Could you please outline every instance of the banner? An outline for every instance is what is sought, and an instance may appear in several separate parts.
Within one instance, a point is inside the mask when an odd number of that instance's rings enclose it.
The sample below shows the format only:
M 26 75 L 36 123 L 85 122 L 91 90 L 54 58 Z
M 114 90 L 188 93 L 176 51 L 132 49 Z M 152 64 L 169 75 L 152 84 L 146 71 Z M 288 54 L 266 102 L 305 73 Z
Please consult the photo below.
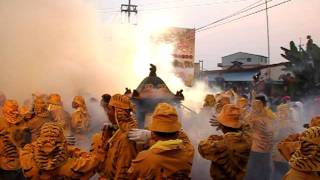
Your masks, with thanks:
M 170 27 L 163 33 L 159 35 L 157 35 L 157 38 L 153 37 L 153 41 L 156 38 L 158 43 L 161 42 L 173 44 L 174 48 L 172 55 L 173 61 L 173 67 L 174 65 L 176 75 L 181 78 L 184 82 L 186 86 L 191 86 L 193 85 L 194 73 L 194 66 L 195 44 L 195 29 L 181 28 L 174 27 Z

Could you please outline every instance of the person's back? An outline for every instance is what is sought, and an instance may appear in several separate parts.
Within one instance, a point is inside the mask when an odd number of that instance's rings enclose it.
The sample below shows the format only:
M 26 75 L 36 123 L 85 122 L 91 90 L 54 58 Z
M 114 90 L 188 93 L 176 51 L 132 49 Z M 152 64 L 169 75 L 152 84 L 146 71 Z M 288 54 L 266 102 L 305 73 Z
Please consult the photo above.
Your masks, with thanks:
M 136 159 L 133 160 L 128 171 L 130 179 L 190 179 L 192 164 L 194 153 L 194 149 L 188 137 L 181 129 L 181 125 L 178 119 L 178 115 L 174 107 L 165 103 L 160 103 L 156 108 L 153 114 L 149 129 L 151 131 L 150 135 L 151 139 L 149 141 L 150 147 L 148 150 L 142 151 L 137 155 Z M 128 139 L 132 139 L 130 135 Z
M 220 136 L 214 135 L 205 140 L 200 142 L 199 147 L 199 151 L 202 156 L 206 159 L 211 160 L 210 172 L 212 179 L 243 179 L 245 175 L 248 158 L 250 151 L 250 138 L 247 133 L 239 132 L 230 132 Z
M 63 128 L 65 131 L 69 131 L 70 127 L 71 120 L 71 116 L 68 112 L 64 110 L 63 105 L 61 98 L 59 94 L 51 94 L 49 95 L 48 106 L 48 110 L 50 111 L 52 118 L 53 122 L 59 123 Z
M 211 161 L 210 174 L 213 179 L 225 179 L 234 180 L 243 179 L 245 175 L 248 158 L 250 152 L 251 142 L 251 138 L 244 127 L 240 122 L 240 109 L 236 105 L 228 104 L 223 106 L 222 110 L 217 118 L 213 116 L 212 126 L 216 126 L 217 130 L 221 130 L 225 135 L 212 135 L 205 139 L 200 142 L 198 148 L 200 155 L 204 158 Z
M 48 105 L 45 99 L 41 97 L 36 97 L 33 103 L 34 117 L 31 119 L 27 121 L 27 125 L 30 129 L 32 138 L 32 142 L 34 142 L 39 136 L 42 125 L 48 122 L 52 121 L 52 117 L 48 110 Z
M 147 150 L 139 153 L 135 160 L 132 161 L 131 167 L 129 170 L 130 175 L 130 179 L 183 179 L 190 179 L 189 175 L 191 171 L 193 155 L 193 151 L 191 151 L 184 145 L 182 140 L 178 139 L 177 140 L 159 141 Z
M 320 127 L 315 126 L 307 129 L 300 135 L 299 140 L 299 145 L 291 157 L 289 161 L 290 169 L 286 175 L 284 176 L 283 180 L 301 180 L 299 179 L 308 180 L 316 180 L 320 179 L 320 160 L 319 156 L 320 152 Z

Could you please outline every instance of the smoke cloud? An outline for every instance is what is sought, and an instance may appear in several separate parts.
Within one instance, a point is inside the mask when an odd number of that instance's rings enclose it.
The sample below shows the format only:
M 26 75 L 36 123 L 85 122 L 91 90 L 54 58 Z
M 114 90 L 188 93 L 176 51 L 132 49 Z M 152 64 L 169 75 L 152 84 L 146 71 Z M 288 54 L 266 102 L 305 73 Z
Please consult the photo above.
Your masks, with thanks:
M 27 97 L 33 92 L 57 92 L 61 93 L 65 96 L 69 96 L 89 92 L 95 95 L 99 95 L 107 91 L 111 93 L 123 90 L 124 84 L 128 85 L 128 81 L 122 73 L 131 71 L 122 71 L 120 72 L 116 69 L 129 70 L 130 64 L 126 63 L 125 59 L 131 56 L 121 44 L 122 42 L 110 44 L 109 41 L 116 42 L 106 38 L 113 32 L 107 27 L 103 26 L 100 22 L 94 8 L 84 2 L 75 0 L 65 1 L 55 1 L 45 0 L 40 2 L 35 0 L 25 1 L 13 0 L 13 1 L 0 1 L 0 15 L 2 18 L 0 22 L 0 37 L 2 40 L 0 43 L 0 54 L 1 64 L 0 69 L 1 77 L 0 86 L 3 91 L 11 98 L 23 99 Z M 121 51 L 113 51 L 115 47 L 120 47 Z M 121 53 L 122 58 L 118 57 Z
M 104 114 L 101 110 L 98 102 L 88 102 L 89 97 L 95 97 L 99 99 L 101 94 L 107 93 L 111 94 L 124 92 L 125 87 L 135 89 L 143 78 L 148 75 L 150 62 L 158 67 L 157 74 L 166 82 L 168 87 L 174 92 L 183 88 L 186 101 L 182 103 L 194 111 L 199 112 L 206 94 L 211 92 L 203 82 L 197 82 L 193 88 L 186 87 L 180 79 L 174 75 L 173 71 L 171 54 L 173 49 L 171 44 L 151 45 L 149 37 L 155 31 L 154 24 L 147 23 L 138 26 L 114 24 L 103 24 L 94 6 L 87 2 L 76 0 L 60 1 L 44 0 L 40 1 L 32 0 L 27 1 L 11 0 L 9 1 L 0 1 L 0 58 L 0 73 L 1 77 L 0 84 L 1 90 L 11 99 L 16 99 L 21 102 L 30 97 L 33 92 L 50 93 L 61 93 L 65 108 L 70 112 L 72 98 L 76 95 L 84 95 L 87 99 L 88 108 L 95 122 L 92 126 L 98 129 L 105 118 Z M 181 119 L 183 126 L 194 143 L 197 153 L 197 141 L 209 135 L 212 130 L 208 125 L 209 116 L 197 116 L 185 110 L 181 110 L 182 114 Z M 205 167 L 198 166 L 199 170 L 209 172 L 207 160 L 200 160 L 205 163 Z M 199 132 L 200 128 L 202 133 L 193 133 Z M 200 157 L 196 156 L 198 162 Z

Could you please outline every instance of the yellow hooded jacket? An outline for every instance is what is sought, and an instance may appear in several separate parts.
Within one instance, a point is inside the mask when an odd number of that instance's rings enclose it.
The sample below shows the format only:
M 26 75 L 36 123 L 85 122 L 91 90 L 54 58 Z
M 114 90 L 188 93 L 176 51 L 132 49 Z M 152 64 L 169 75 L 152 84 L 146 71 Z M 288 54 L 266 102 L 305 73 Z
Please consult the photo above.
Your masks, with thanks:
M 177 140 L 158 141 L 152 146 L 147 150 L 140 152 L 136 158 L 132 161 L 131 166 L 129 170 L 129 179 L 135 180 L 136 179 L 153 179 L 157 180 L 166 179 L 188 179 L 191 171 L 193 158 L 194 154 L 194 150 L 192 145 L 186 134 L 182 131 L 180 131 Z

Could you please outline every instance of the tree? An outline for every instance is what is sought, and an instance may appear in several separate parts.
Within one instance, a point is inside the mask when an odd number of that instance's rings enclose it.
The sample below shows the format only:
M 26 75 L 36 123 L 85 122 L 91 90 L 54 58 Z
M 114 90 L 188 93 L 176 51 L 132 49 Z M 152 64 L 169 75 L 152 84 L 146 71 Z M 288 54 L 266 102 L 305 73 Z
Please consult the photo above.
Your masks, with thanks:
M 308 39 L 307 45 L 305 50 L 300 45 L 298 49 L 293 41 L 290 42 L 290 49 L 282 47 L 280 48 L 285 52 L 281 56 L 288 60 L 290 63 L 287 64 L 285 70 L 291 71 L 294 74 L 295 78 L 296 95 L 301 96 L 308 94 L 320 93 L 316 91 L 320 88 L 320 50 L 319 46 L 313 43 L 311 36 L 307 36 L 307 41 Z

